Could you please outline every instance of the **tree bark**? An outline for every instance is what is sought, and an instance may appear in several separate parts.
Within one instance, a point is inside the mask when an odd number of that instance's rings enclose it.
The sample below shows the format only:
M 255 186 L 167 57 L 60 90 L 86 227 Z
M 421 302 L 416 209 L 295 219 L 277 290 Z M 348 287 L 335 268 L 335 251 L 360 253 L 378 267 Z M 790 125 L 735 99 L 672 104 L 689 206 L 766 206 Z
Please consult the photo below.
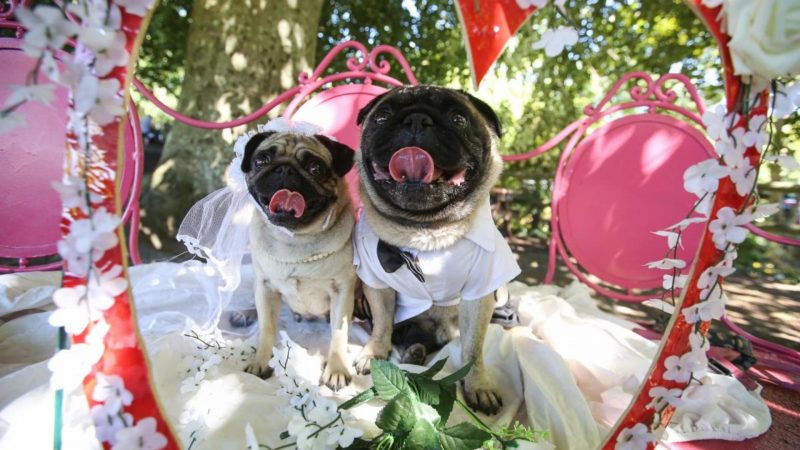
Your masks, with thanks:
M 194 0 L 192 14 L 192 21 L 186 51 L 185 75 L 177 110 L 188 116 L 209 121 L 224 121 L 250 113 L 282 92 L 295 85 L 299 72 L 313 68 L 322 0 Z M 167 139 L 159 165 L 144 187 L 142 199 L 143 231 L 156 250 L 173 249 L 174 237 L 184 215 L 195 201 L 223 186 L 223 174 L 233 155 L 231 144 L 235 135 L 244 130 L 200 130 L 175 121 Z

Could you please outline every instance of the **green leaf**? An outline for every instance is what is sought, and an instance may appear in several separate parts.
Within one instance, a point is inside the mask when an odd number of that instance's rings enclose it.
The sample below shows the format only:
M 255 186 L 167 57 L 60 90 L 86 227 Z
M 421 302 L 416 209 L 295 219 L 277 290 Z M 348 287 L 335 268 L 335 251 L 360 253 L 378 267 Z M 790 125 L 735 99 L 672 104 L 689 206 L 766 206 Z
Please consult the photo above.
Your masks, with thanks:
M 400 393 L 408 390 L 408 385 L 404 373 L 396 366 L 390 362 L 376 359 L 371 361 L 371 374 L 373 382 L 373 388 L 380 397 L 384 400 L 390 400 L 394 398 Z
M 472 367 L 474 363 L 472 361 L 462 367 L 455 372 L 439 380 L 437 380 L 441 383 L 454 383 L 461 380 L 468 374 Z
M 481 447 L 483 443 L 492 437 L 487 431 L 483 430 L 468 422 L 464 422 L 452 427 L 442 430 L 439 435 L 443 450 L 451 450 L 474 449 Z
M 429 405 L 434 406 L 439 404 L 439 398 L 441 390 L 439 383 L 428 378 L 424 378 L 414 374 L 409 374 L 409 380 L 415 388 L 420 401 Z
M 360 393 L 348 400 L 339 405 L 338 409 L 343 410 L 348 409 L 370 400 L 376 396 L 376 392 L 374 388 L 371 388 Z
M 439 360 L 434 363 L 431 367 L 424 371 L 419 374 L 419 375 L 424 377 L 431 378 L 440 372 L 446 363 L 448 358 L 446 357 Z
M 439 432 L 433 424 L 426 420 L 418 420 L 404 441 L 403 449 L 414 450 L 442 450 L 442 446 L 440 440 Z
M 457 388 L 455 384 L 440 384 L 440 388 L 439 403 L 436 405 L 432 405 L 436 411 L 437 411 L 441 418 L 440 424 L 443 426 L 445 425 L 453 408 L 457 393 Z
M 416 412 L 419 408 L 414 404 L 419 402 L 411 391 L 407 390 L 401 392 L 386 405 L 379 413 L 376 421 L 376 425 L 383 430 L 397 436 L 401 436 L 407 434 L 413 427 L 418 419 Z

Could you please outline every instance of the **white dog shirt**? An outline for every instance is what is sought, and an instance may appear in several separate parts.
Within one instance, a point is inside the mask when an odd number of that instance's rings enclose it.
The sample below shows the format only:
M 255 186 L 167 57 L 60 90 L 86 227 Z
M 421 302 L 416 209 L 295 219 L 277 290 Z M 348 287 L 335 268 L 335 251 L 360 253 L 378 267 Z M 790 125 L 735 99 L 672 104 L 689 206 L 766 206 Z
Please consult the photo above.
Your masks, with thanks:
M 397 303 L 394 322 L 399 322 L 423 313 L 433 305 L 446 306 L 458 304 L 461 300 L 470 301 L 483 298 L 516 277 L 521 270 L 509 246 L 494 224 L 488 203 L 478 211 L 474 224 L 464 237 L 449 247 L 433 251 L 421 251 L 409 248 L 399 249 L 417 257 L 419 266 L 424 276 L 424 283 L 405 265 L 390 274 L 384 270 L 378 258 L 378 237 L 372 230 L 363 214 L 356 227 L 354 239 L 354 262 L 358 275 L 363 282 L 375 289 L 393 288 L 397 293 Z

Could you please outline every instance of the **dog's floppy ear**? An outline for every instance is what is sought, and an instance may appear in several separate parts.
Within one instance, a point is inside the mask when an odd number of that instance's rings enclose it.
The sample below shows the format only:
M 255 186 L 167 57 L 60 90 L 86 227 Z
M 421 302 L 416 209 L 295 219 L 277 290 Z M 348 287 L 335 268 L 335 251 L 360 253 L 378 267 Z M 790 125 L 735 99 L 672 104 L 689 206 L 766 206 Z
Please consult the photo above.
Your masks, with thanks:
M 250 138 L 250 140 L 246 143 L 241 165 L 242 172 L 246 173 L 250 171 L 251 167 L 251 160 L 254 152 L 262 142 L 270 136 L 276 133 L 271 131 L 269 132 L 264 132 L 256 134 Z
M 348 146 L 325 136 L 317 134 L 314 137 L 328 149 L 332 157 L 332 170 L 340 177 L 342 177 L 348 173 L 354 164 L 354 150 Z
M 364 121 L 369 113 L 386 95 L 399 88 L 400 87 L 396 87 L 392 89 L 379 95 L 374 98 L 366 105 L 359 111 L 357 118 L 356 124 L 361 125 Z
M 466 96 L 477 110 L 484 118 L 494 130 L 498 137 L 502 137 L 502 128 L 499 119 L 493 109 L 488 104 L 474 96 L 462 90 L 461 92 Z

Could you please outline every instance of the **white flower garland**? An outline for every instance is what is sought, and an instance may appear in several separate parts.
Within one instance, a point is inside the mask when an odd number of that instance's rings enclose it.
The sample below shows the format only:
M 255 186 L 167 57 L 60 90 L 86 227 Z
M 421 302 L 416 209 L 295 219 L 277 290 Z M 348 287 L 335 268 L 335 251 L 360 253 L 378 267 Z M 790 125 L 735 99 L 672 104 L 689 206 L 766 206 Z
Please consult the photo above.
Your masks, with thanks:
M 120 0 L 110 3 L 104 0 L 83 0 L 66 6 L 65 10 L 55 6 L 38 5 L 33 10 L 18 8 L 16 16 L 25 29 L 23 51 L 37 61 L 26 86 L 11 86 L 12 92 L 0 112 L 0 133 L 25 125 L 25 120 L 16 110 L 30 100 L 47 105 L 53 100 L 57 84 L 69 88 L 73 94 L 74 106 L 67 125 L 81 156 L 68 170 L 81 176 L 66 174 L 62 182 L 53 184 L 62 199 L 63 207 L 73 212 L 68 234 L 58 242 L 58 251 L 65 263 L 65 274 L 84 282 L 73 286 L 58 288 L 53 297 L 56 308 L 49 318 L 50 325 L 64 328 L 69 334 L 80 335 L 88 330 L 85 341 L 59 351 L 48 363 L 52 388 L 72 391 L 83 383 L 105 351 L 104 340 L 109 328 L 102 314 L 114 305 L 116 297 L 129 287 L 119 265 L 98 265 L 106 251 L 118 245 L 116 230 L 120 224 L 120 217 L 101 207 L 103 182 L 113 182 L 113 172 L 102 163 L 102 156 L 92 142 L 92 138 L 101 132 L 100 127 L 112 123 L 125 113 L 118 79 L 105 79 L 116 67 L 127 66 L 130 55 L 125 48 L 126 38 L 121 29 L 121 7 L 129 14 L 144 16 L 152 6 L 154 0 Z M 124 411 L 134 400 L 120 376 L 96 372 L 92 398 L 97 404 L 90 408 L 97 438 L 115 450 L 136 449 L 157 450 L 167 445 L 167 438 L 156 430 L 156 419 L 147 416 L 135 423 L 132 415 Z M 75 53 L 63 63 L 66 72 L 59 72 L 55 57 L 71 39 L 75 39 Z M 53 83 L 39 83 L 40 72 Z M 81 23 L 77 25 L 67 18 L 68 13 Z

